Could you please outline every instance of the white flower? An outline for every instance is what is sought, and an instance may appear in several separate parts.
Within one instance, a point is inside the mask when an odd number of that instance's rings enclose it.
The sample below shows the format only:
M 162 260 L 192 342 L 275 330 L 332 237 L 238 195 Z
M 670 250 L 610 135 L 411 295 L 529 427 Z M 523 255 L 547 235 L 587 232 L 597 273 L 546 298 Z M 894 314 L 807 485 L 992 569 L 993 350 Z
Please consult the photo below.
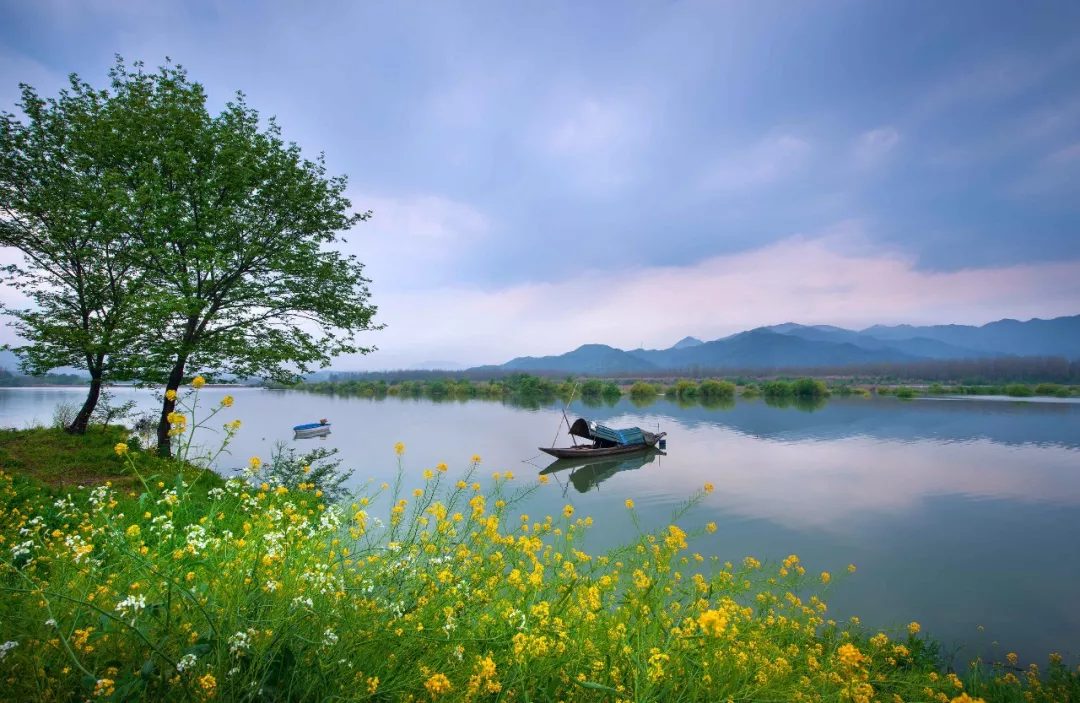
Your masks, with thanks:
M 339 639 L 337 635 L 329 627 L 324 633 L 323 639 L 323 643 L 327 646 L 332 646 L 336 644 Z
M 197 658 L 195 654 L 187 654 L 177 662 L 176 667 L 177 672 L 182 672 L 189 668 L 193 668 L 197 663 Z
M 249 632 L 239 631 L 228 638 L 229 649 L 232 654 L 239 654 L 247 650 L 250 646 Z
M 0 645 L 0 660 L 3 660 L 6 656 L 8 651 L 18 646 L 19 643 L 15 641 L 9 641 Z
M 46 627 L 56 627 L 57 625 L 56 620 L 54 619 L 50 619 L 45 622 Z
M 140 594 L 130 596 L 117 604 L 115 609 L 125 615 L 130 611 L 134 614 L 141 612 L 146 607 L 146 599 L 144 595 Z

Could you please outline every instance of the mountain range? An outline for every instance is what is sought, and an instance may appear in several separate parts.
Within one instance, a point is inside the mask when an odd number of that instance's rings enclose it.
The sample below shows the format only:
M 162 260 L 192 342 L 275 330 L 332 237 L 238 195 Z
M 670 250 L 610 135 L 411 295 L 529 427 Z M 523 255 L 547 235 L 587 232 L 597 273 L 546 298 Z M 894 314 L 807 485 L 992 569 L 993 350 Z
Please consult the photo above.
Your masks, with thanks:
M 705 341 L 688 336 L 667 349 L 636 349 L 627 351 L 601 344 L 587 344 L 561 355 L 538 357 L 519 357 L 494 368 L 517 371 L 559 371 L 583 373 L 611 373 L 685 369 L 695 366 L 709 368 L 768 368 L 840 366 L 865 363 L 984 358 L 998 356 L 1051 356 L 1080 359 L 1080 315 L 1043 320 L 1038 318 L 1026 321 L 1004 319 L 981 326 L 953 325 L 916 326 L 906 325 L 891 326 L 877 325 L 860 330 L 851 330 L 833 326 L 789 323 L 757 328 L 712 341 Z

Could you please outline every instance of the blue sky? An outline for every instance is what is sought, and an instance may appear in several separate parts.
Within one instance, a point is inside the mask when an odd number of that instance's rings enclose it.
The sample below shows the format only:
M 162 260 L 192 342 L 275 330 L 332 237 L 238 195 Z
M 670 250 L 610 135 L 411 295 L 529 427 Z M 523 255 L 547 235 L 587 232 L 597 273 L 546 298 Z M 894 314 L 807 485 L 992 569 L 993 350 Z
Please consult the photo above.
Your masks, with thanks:
M 353 203 L 376 214 L 350 236 L 348 247 L 367 262 L 385 330 L 365 340 L 381 347 L 376 356 L 344 360 L 336 366 L 382 368 L 435 359 L 472 363 L 500 362 L 514 355 L 557 353 L 587 342 L 664 347 L 688 333 L 708 339 L 758 325 L 792 321 L 860 326 L 881 322 L 965 322 L 1080 313 L 1080 3 L 1072 2 L 569 2 L 365 3 L 341 2 L 127 2 L 123 0 L 0 2 L 0 104 L 11 110 L 20 80 L 53 94 L 72 70 L 101 86 L 114 53 L 155 65 L 168 56 L 187 67 L 219 104 L 241 88 L 265 115 L 277 115 L 286 135 L 311 153 L 325 151 L 331 170 L 349 174 Z

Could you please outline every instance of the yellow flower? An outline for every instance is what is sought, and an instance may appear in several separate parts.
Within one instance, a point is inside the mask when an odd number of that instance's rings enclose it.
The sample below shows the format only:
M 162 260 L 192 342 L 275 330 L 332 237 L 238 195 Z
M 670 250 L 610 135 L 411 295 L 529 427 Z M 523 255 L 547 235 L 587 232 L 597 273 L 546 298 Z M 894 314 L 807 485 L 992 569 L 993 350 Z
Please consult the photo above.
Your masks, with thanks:
M 514 478 L 514 474 L 510 471 L 505 471 L 504 474 L 506 480 L 513 480 Z
M 429 678 L 424 684 L 425 690 L 426 688 L 433 697 L 448 692 L 452 690 L 452 685 L 445 675 L 440 673 L 436 673 Z
M 227 395 L 221 399 L 221 403 L 222 407 L 230 407 L 234 404 L 234 399 L 232 395 Z
M 170 389 L 165 392 L 165 398 L 170 401 L 175 401 L 177 397 L 177 391 Z
M 252 457 L 249 461 L 249 466 L 252 471 L 258 471 L 262 464 L 261 460 L 257 457 Z
M 471 462 L 475 464 L 481 463 L 481 459 L 480 455 L 473 455 L 472 459 L 471 457 Z
M 217 684 L 216 679 L 213 675 L 208 673 L 199 679 L 198 684 L 202 692 L 203 699 L 213 698 L 216 693 Z
M 706 526 L 706 531 L 711 534 L 715 532 L 717 528 L 716 524 L 713 522 L 709 522 Z
M 441 473 L 447 472 L 448 468 L 448 467 L 446 463 L 441 462 L 436 465 L 435 469 Z
M 849 564 L 847 568 L 849 572 L 853 573 L 857 570 L 856 569 L 855 565 L 851 564 Z
M 853 645 L 848 643 L 839 647 L 837 651 L 837 656 L 841 663 L 848 666 L 857 667 L 866 657 Z
M 538 481 L 539 479 L 539 483 L 543 484 L 547 484 L 549 479 L 546 475 L 540 475 Z
M 915 635 L 919 633 L 921 629 L 920 623 L 913 622 L 908 625 L 908 629 L 911 635 Z
M 564 516 L 568 518 L 572 516 L 574 512 L 574 508 L 570 505 L 566 505 L 563 510 Z
M 423 473 L 423 476 L 425 480 L 430 480 L 434 477 L 434 473 L 430 470 L 429 469 L 425 469 Z
M 950 703 L 985 703 L 984 699 L 980 698 L 973 698 L 966 693 L 963 693 L 959 696 L 955 697 L 951 699 Z
M 633 509 L 634 507 L 634 503 L 632 500 L 628 499 L 625 502 L 626 507 L 629 509 Z
M 714 488 L 713 484 L 707 482 L 704 486 L 704 491 L 706 494 L 710 494 L 713 492 Z
M 206 382 L 204 378 L 200 375 L 195 377 L 192 381 L 192 387 L 196 389 L 200 389 L 200 388 L 204 387 Z
M 115 445 L 114 450 L 118 455 L 122 456 L 128 453 L 128 444 L 121 442 Z
M 305 474 L 308 473 L 310 473 L 311 469 L 311 467 L 309 466 L 304 466 L 302 469 Z
M 822 584 L 828 584 L 831 579 L 831 575 L 827 572 L 822 572 L 821 574 L 821 578 Z
M 405 450 L 405 446 L 402 442 L 397 442 L 394 446 L 395 453 L 399 456 L 403 454 Z
M 379 677 L 369 677 L 367 680 L 367 690 L 369 694 L 373 694 L 377 691 L 379 683 Z
M 698 617 L 698 624 L 704 633 L 713 636 L 720 636 L 725 630 L 728 620 L 727 615 L 715 610 L 707 610 Z
M 125 534 L 129 537 L 136 537 L 140 535 L 141 531 L 139 525 L 132 525 L 126 530 Z
M 1006 658 L 1010 665 L 1015 666 L 1018 658 L 1016 654 L 1011 652 L 1006 655 Z

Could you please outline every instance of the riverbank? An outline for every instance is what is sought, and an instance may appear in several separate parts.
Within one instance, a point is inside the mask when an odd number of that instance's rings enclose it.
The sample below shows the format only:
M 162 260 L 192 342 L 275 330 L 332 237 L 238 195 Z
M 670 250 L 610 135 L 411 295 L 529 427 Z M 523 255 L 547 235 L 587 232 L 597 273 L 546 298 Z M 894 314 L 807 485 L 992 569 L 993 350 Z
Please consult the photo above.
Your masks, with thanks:
M 1077 676 L 1053 659 L 1045 671 L 1017 670 L 1009 659 L 948 672 L 934 642 L 915 624 L 884 632 L 864 631 L 856 619 L 834 623 L 824 603 L 842 577 L 823 573 L 793 556 L 777 563 L 724 564 L 694 552 L 695 537 L 714 528 L 691 511 L 712 487 L 702 486 L 669 527 L 639 534 L 614 551 L 590 554 L 585 542 L 593 520 L 570 509 L 550 517 L 521 517 L 513 507 L 541 484 L 521 484 L 503 472 L 480 484 L 480 456 L 455 475 L 445 466 L 409 467 L 403 446 L 397 483 L 369 484 L 341 507 L 326 503 L 317 486 L 283 486 L 267 480 L 265 465 L 250 465 L 250 482 L 188 472 L 119 445 L 124 436 L 102 431 L 63 445 L 52 430 L 30 430 L 0 434 L 0 533 L 7 548 L 0 605 L 0 639 L 8 643 L 0 667 L 16 698 L 83 696 L 231 700 L 261 688 L 266 696 L 384 700 L 480 700 L 511 696 L 539 700 L 834 700 L 1066 700 L 1080 692 Z M 76 464 L 86 464 L 84 490 L 55 479 Z

